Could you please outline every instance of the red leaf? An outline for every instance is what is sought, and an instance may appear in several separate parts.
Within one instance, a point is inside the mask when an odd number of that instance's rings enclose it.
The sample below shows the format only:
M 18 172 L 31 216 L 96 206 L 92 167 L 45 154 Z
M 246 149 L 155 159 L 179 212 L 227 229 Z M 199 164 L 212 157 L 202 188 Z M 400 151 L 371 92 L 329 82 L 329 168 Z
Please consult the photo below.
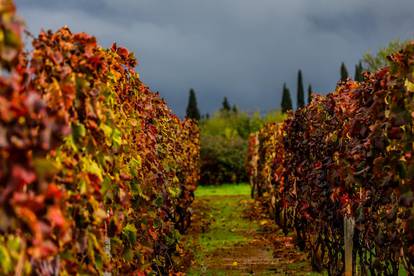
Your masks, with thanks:
M 66 221 L 64 217 L 60 208 L 55 206 L 49 208 L 48 213 L 47 215 L 48 219 L 53 227 L 64 228 L 66 224 Z
M 54 198 L 53 199 L 57 200 L 61 199 L 61 198 L 63 194 L 61 190 L 54 184 L 49 184 L 47 190 L 46 194 L 46 198 L 50 199 Z
M 321 161 L 317 161 L 314 165 L 314 168 L 317 169 L 321 169 L 322 167 L 322 162 Z
M 30 184 L 36 180 L 36 174 L 32 171 L 26 169 L 19 165 L 15 165 L 12 169 L 12 177 L 17 184 L 18 189 L 20 189 L 24 186 Z

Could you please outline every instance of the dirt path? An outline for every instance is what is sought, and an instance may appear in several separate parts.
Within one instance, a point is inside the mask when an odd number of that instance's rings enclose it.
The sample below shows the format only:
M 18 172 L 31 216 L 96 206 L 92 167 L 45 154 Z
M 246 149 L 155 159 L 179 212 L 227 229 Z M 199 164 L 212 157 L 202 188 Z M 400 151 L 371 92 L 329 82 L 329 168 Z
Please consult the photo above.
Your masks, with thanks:
M 188 275 L 312 275 L 310 266 L 305 255 L 297 250 L 294 246 L 292 237 L 285 237 L 272 221 L 264 217 L 260 218 L 248 214 L 254 203 L 245 193 L 241 195 L 213 195 L 199 196 L 194 205 L 193 226 L 187 238 L 187 245 L 193 253 L 193 260 Z

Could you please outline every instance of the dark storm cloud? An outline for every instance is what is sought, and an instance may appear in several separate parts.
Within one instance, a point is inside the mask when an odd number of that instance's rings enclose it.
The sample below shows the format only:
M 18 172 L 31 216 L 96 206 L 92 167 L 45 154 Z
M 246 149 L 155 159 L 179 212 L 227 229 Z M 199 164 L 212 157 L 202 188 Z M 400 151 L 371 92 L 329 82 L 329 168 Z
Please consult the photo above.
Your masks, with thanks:
M 185 109 L 189 87 L 195 87 L 202 113 L 211 112 L 218 108 L 224 95 L 245 110 L 268 110 L 279 107 L 282 83 L 287 82 L 294 98 L 296 93 L 296 74 L 299 67 L 303 70 L 305 85 L 310 82 L 316 90 L 324 93 L 333 89 L 339 76 L 339 66 L 342 61 L 346 62 L 349 72 L 353 73 L 354 65 L 368 49 L 374 51 L 379 47 L 386 45 L 390 40 L 398 38 L 404 39 L 413 36 L 414 18 L 410 14 L 414 9 L 414 0 L 349 0 L 345 1 L 319 0 L 254 0 L 102 0 L 98 1 L 88 0 L 16 0 L 19 9 L 31 31 L 36 34 L 42 27 L 56 29 L 66 24 L 76 32 L 83 31 L 96 35 L 104 46 L 109 46 L 114 40 L 135 52 L 140 64 L 138 68 L 143 80 L 154 90 L 159 91 L 177 113 L 182 115 Z

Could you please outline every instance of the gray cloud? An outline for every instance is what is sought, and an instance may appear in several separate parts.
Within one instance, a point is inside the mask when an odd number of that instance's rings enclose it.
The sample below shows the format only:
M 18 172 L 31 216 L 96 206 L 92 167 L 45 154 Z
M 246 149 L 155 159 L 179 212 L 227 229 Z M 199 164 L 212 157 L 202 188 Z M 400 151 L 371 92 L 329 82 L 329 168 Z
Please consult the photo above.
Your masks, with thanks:
M 354 65 L 368 49 L 374 51 L 379 47 L 384 46 L 391 40 L 397 38 L 405 39 L 413 36 L 414 17 L 409 14 L 414 8 L 414 0 L 349 0 L 345 1 L 319 0 L 207 0 L 176 0 L 172 1 L 158 0 L 71 0 L 16 0 L 17 5 L 29 28 L 35 35 L 42 28 L 55 30 L 64 25 L 69 25 L 74 32 L 84 31 L 96 36 L 105 47 L 115 41 L 135 52 L 140 64 L 138 68 L 144 82 L 164 97 L 176 113 L 183 115 L 187 102 L 188 90 L 191 86 L 196 90 L 201 112 L 211 112 L 218 108 L 224 95 L 245 110 L 269 110 L 279 107 L 283 82 L 288 84 L 295 99 L 296 91 L 296 73 L 299 68 L 303 70 L 305 84 L 311 83 L 316 90 L 325 93 L 334 89 L 339 76 L 339 66 L 342 61 L 346 62 L 349 71 L 353 73 Z

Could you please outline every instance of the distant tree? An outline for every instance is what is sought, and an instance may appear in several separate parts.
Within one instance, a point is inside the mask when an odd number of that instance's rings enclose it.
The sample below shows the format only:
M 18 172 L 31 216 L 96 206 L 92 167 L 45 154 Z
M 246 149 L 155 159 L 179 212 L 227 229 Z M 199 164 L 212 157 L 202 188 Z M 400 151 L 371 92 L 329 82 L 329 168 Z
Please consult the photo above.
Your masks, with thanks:
M 304 94 L 304 90 L 303 83 L 302 74 L 301 70 L 298 71 L 297 88 L 297 107 L 298 109 L 304 106 L 305 105 Z
M 196 97 L 194 89 L 191 88 L 189 92 L 189 98 L 187 107 L 186 112 L 186 117 L 198 121 L 200 120 L 200 113 L 198 108 L 197 103 Z
M 232 110 L 233 113 L 238 113 L 238 109 L 236 105 L 233 105 Z
M 357 63 L 355 66 L 354 80 L 357 81 L 359 81 L 360 77 L 359 67 Z
M 343 61 L 341 64 L 340 70 L 341 80 L 341 81 L 345 81 L 347 80 L 349 75 L 346 67 Z
M 308 96 L 307 100 L 308 104 L 310 104 L 312 99 L 312 95 L 313 91 L 312 92 L 312 87 L 309 83 L 308 90 Z
M 283 91 L 281 105 L 282 113 L 286 113 L 287 111 L 292 110 L 292 102 L 290 92 L 288 88 L 286 86 L 286 82 L 283 86 Z
M 222 106 L 221 110 L 224 111 L 230 111 L 231 109 L 229 102 L 227 98 L 228 97 L 224 97 L 222 104 Z
M 355 65 L 355 73 L 354 80 L 360 82 L 363 80 L 363 73 L 362 75 L 363 71 L 362 62 L 360 61 L 359 63 Z
M 365 70 L 363 66 L 361 61 L 360 60 L 358 64 L 359 70 L 359 77 L 360 81 L 363 81 L 364 77 L 363 79 L 363 74 Z
M 365 53 L 362 60 L 364 67 L 365 70 L 370 72 L 374 72 L 384 67 L 389 66 L 389 61 L 387 57 L 392 54 L 399 51 L 407 45 L 408 41 L 392 40 L 394 41 L 389 42 L 389 43 L 386 47 L 382 48 L 374 55 L 369 52 Z

